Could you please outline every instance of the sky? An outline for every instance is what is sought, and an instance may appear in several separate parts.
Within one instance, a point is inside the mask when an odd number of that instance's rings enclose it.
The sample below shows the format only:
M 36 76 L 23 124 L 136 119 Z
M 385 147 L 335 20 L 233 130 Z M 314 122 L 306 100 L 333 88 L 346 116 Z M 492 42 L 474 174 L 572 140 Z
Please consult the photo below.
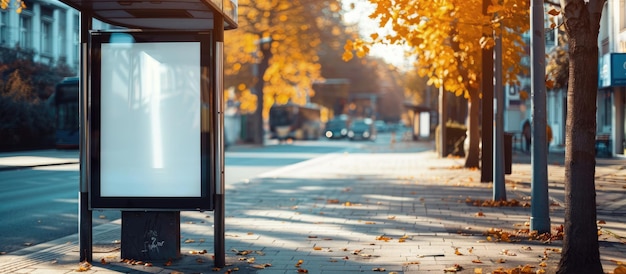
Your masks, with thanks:
M 374 6 L 367 0 L 343 0 L 344 8 L 347 11 L 344 17 L 344 21 L 349 24 L 359 23 L 361 35 L 364 39 L 369 38 L 371 33 L 377 32 L 381 35 L 385 34 L 389 30 L 381 29 L 378 22 L 369 18 L 369 14 L 374 10 Z M 411 66 L 411 61 L 404 57 L 404 51 L 402 46 L 396 45 L 390 45 L 392 46 L 378 44 L 370 49 L 370 55 L 383 58 L 388 63 L 392 64 L 401 69 L 409 69 Z M 354 3 L 354 9 L 351 10 L 350 3 Z

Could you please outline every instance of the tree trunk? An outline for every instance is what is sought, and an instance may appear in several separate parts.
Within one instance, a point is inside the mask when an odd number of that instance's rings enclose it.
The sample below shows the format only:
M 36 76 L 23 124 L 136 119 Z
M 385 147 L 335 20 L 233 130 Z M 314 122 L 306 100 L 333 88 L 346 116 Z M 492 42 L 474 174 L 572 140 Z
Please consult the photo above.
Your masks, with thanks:
M 565 216 L 563 248 L 558 270 L 558 274 L 575 273 L 604 273 L 600 260 L 596 221 L 595 162 L 596 105 L 598 82 L 598 73 L 590 73 L 589 68 L 598 68 L 598 48 L 597 43 L 603 0 L 591 0 L 588 5 L 582 0 L 565 0 L 563 8 L 564 12 L 564 24 L 569 37 L 569 58 L 570 62 L 567 101 L 565 170 Z
M 480 142 L 479 122 L 480 112 L 480 101 L 478 91 L 474 89 L 471 89 L 469 99 L 468 98 L 469 116 L 468 114 L 469 120 L 468 128 L 469 136 L 469 146 L 468 153 L 466 158 L 465 167 L 468 168 L 479 168 L 480 152 L 479 146 Z

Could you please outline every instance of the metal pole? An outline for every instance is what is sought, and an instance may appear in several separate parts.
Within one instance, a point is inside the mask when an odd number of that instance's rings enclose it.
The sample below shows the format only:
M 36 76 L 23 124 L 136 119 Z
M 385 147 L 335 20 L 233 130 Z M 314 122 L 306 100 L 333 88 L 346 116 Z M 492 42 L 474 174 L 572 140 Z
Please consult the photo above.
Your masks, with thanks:
M 546 117 L 546 98 L 545 73 L 544 7 L 542 0 L 532 0 L 531 5 L 531 67 L 532 127 L 531 164 L 532 168 L 531 187 L 531 208 L 530 229 L 538 231 L 540 233 L 550 232 L 549 206 L 548 199 L 547 158 Z
M 493 200 L 496 201 L 502 201 L 506 200 L 504 168 L 504 134 L 503 130 L 504 118 L 503 119 L 504 107 L 503 75 L 502 66 L 502 35 L 501 32 L 493 36 L 496 41 L 494 51 L 494 82 L 495 88 L 494 97 L 496 100 L 494 127 L 494 155 Z M 502 31 L 501 26 L 499 31 Z
M 91 14 L 84 12 L 80 12 L 80 53 L 79 102 L 79 116 L 80 122 L 79 133 L 80 137 L 79 150 L 80 175 L 79 186 L 79 244 L 80 262 L 92 262 L 92 212 L 89 208 L 89 186 L 89 135 L 89 121 L 88 117 L 89 97 L 88 91 L 89 85 L 87 80 L 89 75 L 89 32 L 92 26 L 92 19 Z
M 224 32 L 223 17 L 215 14 L 213 34 L 215 41 L 215 80 L 215 84 L 216 126 L 216 139 L 215 183 L 215 207 L 214 240 L 215 260 L 214 262 L 216 267 L 225 267 L 225 261 L 225 182 L 224 169 L 225 171 L 224 160 L 224 126 L 223 71 L 224 45 Z

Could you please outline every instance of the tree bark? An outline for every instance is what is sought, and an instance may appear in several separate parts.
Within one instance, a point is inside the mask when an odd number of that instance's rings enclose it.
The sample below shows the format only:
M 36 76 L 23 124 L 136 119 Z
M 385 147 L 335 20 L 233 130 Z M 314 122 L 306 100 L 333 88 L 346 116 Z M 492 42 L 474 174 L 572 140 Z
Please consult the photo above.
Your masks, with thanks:
M 468 117 L 469 146 L 468 153 L 466 158 L 465 167 L 468 168 L 478 168 L 480 160 L 480 135 L 479 128 L 480 106 L 479 91 L 471 88 L 468 101 L 469 113 Z
M 596 219 L 595 167 L 596 104 L 598 84 L 598 73 L 590 73 L 589 68 L 598 68 L 598 49 L 597 42 L 599 30 L 599 24 L 604 0 L 591 0 L 589 4 L 585 4 L 584 0 L 561 0 L 564 13 L 564 23 L 569 39 L 569 56 L 570 60 L 567 99 L 566 141 L 565 164 L 565 216 L 563 248 L 558 270 L 558 274 L 575 273 L 603 273 L 599 252 Z

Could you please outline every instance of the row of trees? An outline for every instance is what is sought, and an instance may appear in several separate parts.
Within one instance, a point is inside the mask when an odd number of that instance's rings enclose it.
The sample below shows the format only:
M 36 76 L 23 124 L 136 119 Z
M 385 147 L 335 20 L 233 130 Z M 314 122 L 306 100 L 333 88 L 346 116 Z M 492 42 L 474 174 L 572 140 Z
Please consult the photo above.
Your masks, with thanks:
M 478 166 L 478 135 L 477 130 L 479 114 L 477 110 L 481 92 L 479 88 L 482 75 L 480 55 L 482 48 L 492 48 L 494 37 L 501 37 L 504 49 L 502 63 L 504 68 L 503 77 L 507 83 L 515 83 L 517 75 L 525 69 L 519 66 L 519 59 L 524 53 L 520 35 L 529 29 L 529 1 L 514 0 L 492 1 L 485 17 L 480 9 L 483 0 L 462 1 L 448 0 L 441 1 L 379 0 L 368 0 L 377 7 L 370 17 L 380 20 L 381 28 L 390 24 L 392 32 L 383 36 L 373 33 L 370 40 L 349 41 L 346 45 L 346 60 L 352 57 L 352 51 L 366 52 L 369 46 L 376 43 L 409 45 L 418 58 L 416 64 L 420 75 L 428 77 L 428 83 L 469 99 L 470 107 L 469 121 L 470 135 L 470 146 L 465 167 Z M 603 273 L 599 257 L 596 221 L 595 187 L 594 182 L 595 168 L 596 96 L 598 84 L 597 74 L 588 74 L 588 68 L 598 68 L 598 35 L 604 0 L 563 0 L 559 3 L 545 2 L 561 8 L 564 28 L 568 38 L 567 58 L 561 48 L 555 52 L 550 65 L 558 69 L 569 63 L 568 73 L 549 70 L 550 86 L 554 83 L 562 84 L 567 77 L 568 103 L 566 127 L 565 184 L 566 209 L 565 214 L 563 250 L 558 273 Z
M 385 64 L 381 59 L 367 58 L 345 62 L 340 59 L 343 52 L 343 41 L 356 38 L 359 30 L 356 26 L 347 26 L 343 20 L 342 2 L 338 0 L 240 0 L 238 4 L 239 18 L 239 27 L 225 35 L 225 45 L 225 87 L 233 87 L 243 113 L 254 113 L 258 107 L 262 107 L 265 117 L 273 103 L 283 104 L 289 101 L 300 104 L 305 103 L 307 99 L 315 96 L 314 85 L 326 79 L 337 78 L 348 79 L 350 92 L 381 93 L 385 90 L 382 83 L 386 82 L 393 86 L 394 98 L 399 93 L 398 103 L 402 102 L 402 88 L 398 79 L 401 72 Z M 391 107 L 387 109 L 397 112 L 389 115 L 398 116 L 400 108 Z M 263 94 L 262 102 L 258 102 L 257 94 Z

